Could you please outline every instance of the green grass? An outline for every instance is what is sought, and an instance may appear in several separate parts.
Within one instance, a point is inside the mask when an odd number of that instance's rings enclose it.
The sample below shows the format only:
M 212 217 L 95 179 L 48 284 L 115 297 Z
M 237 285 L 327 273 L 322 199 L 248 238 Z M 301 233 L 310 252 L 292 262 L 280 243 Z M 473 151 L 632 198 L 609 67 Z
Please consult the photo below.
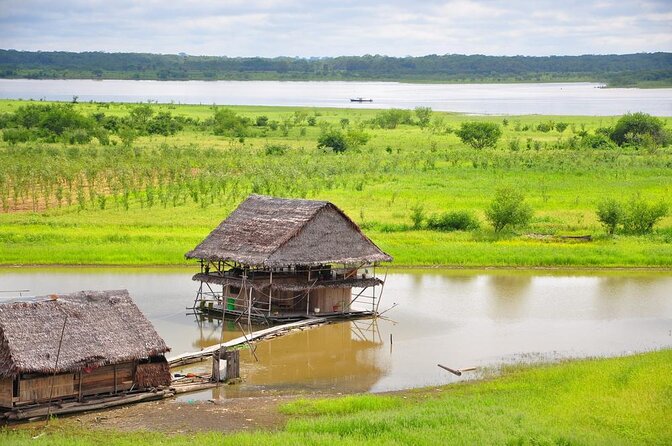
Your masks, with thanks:
M 278 121 L 292 118 L 297 111 L 317 118 L 317 126 L 295 125 L 285 137 L 278 131 L 254 129 L 244 142 L 212 134 L 195 126 L 170 137 L 140 137 L 131 148 L 123 148 L 115 135 L 110 138 L 118 145 L 102 146 L 95 142 L 81 146 L 34 142 L 10 146 L 0 141 L 0 198 L 6 211 L 0 213 L 0 264 L 62 264 L 175 265 L 184 263 L 183 255 L 208 234 L 249 193 L 331 200 L 353 218 L 375 242 L 395 257 L 396 265 L 592 267 L 672 267 L 672 215 L 662 220 L 653 234 L 641 236 L 624 235 L 608 238 L 595 217 L 596 204 L 605 197 L 624 199 L 639 193 L 651 201 L 665 200 L 672 206 L 672 148 L 660 148 L 654 151 L 632 148 L 601 150 L 567 146 L 567 142 L 584 130 L 592 134 L 598 127 L 613 125 L 618 117 L 540 116 L 479 117 L 433 112 L 433 117 L 443 119 L 443 128 L 455 129 L 466 120 L 508 121 L 498 148 L 478 151 L 465 147 L 453 133 L 424 130 L 414 125 L 403 125 L 393 130 L 364 128 L 371 140 L 361 148 L 341 154 L 325 153 L 315 149 L 321 126 L 340 126 L 340 119 L 348 118 L 352 126 L 369 122 L 379 110 L 243 106 L 230 108 L 252 119 L 261 114 Z M 497 187 L 509 185 L 522 189 L 536 213 L 530 225 L 502 235 L 494 234 L 485 221 L 484 211 Z M 481 222 L 481 230 L 449 233 L 411 230 L 411 207 L 421 204 L 428 215 L 455 210 L 472 211 Z M 210 106 L 152 105 L 154 109 L 204 121 L 214 114 Z M 81 113 L 101 112 L 113 116 L 126 116 L 135 104 L 76 104 Z M 580 244 L 532 237 L 528 234 L 565 235 L 593 235 L 594 242 Z M 538 124 L 552 121 L 571 124 L 563 133 L 537 131 Z M 266 144 L 284 144 L 290 148 L 285 155 L 265 155 Z M 50 208 L 33 210 L 32 197 L 52 196 Z M 56 189 L 66 190 L 69 178 L 73 187 L 69 206 L 65 197 L 55 204 Z M 26 102 L 0 100 L 0 114 L 15 110 Z M 15 212 L 13 194 L 17 189 L 20 212 Z M 128 211 L 121 200 L 123 190 L 128 193 Z M 518 139 L 520 148 L 512 152 L 509 143 Z M 89 187 L 89 178 L 95 178 L 94 194 Z M 147 202 L 150 193 L 155 202 Z
M 110 444 L 114 445 L 195 444 L 247 445 L 328 444 L 364 445 L 397 444 L 431 445 L 448 443 L 458 445 L 664 445 L 672 443 L 672 349 L 617 358 L 571 361 L 550 365 L 508 367 L 501 376 L 482 382 L 472 382 L 387 395 L 365 395 L 326 399 L 301 399 L 282 406 L 280 411 L 290 416 L 286 426 L 278 432 L 259 432 L 225 435 L 214 433 L 167 436 L 159 433 L 126 433 L 83 430 L 67 419 L 52 423 L 44 435 L 37 440 L 31 438 L 38 430 L 6 430 L 0 433 L 0 442 L 19 446 L 28 444 L 77 445 Z

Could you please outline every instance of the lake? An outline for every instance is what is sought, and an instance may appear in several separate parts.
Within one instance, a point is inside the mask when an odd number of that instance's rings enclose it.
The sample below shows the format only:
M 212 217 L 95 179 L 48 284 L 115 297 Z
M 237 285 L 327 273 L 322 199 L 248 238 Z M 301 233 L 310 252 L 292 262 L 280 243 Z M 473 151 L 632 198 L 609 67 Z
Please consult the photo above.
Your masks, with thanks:
M 388 273 L 380 311 L 395 306 L 378 319 L 344 322 L 315 328 L 260 342 L 256 351 L 258 363 L 246 349 L 241 354 L 242 384 L 186 397 L 243 396 L 262 391 L 355 392 L 377 392 L 444 384 L 479 375 L 467 372 L 461 379 L 437 367 L 438 362 L 452 368 L 476 367 L 486 369 L 512 363 L 617 355 L 672 347 L 672 273 L 647 271 L 545 271 L 393 270 Z M 3 291 L 30 289 L 25 295 L 41 295 L 91 289 L 97 290 L 127 288 L 138 305 L 172 349 L 171 355 L 191 351 L 239 336 L 234 323 L 202 320 L 185 310 L 192 305 L 198 284 L 190 279 L 196 268 L 42 268 L 0 268 L 0 295 L 4 301 L 16 294 Z M 196 364 L 191 370 L 207 372 L 209 366 Z
M 355 108 L 399 108 L 412 109 L 419 106 L 430 107 L 434 110 L 474 114 L 515 115 L 531 114 L 609 116 L 641 111 L 658 116 L 672 116 L 672 89 L 600 88 L 599 83 L 453 84 L 424 84 L 385 82 L 347 82 L 231 81 L 144 81 L 122 80 L 50 80 L 0 79 L 0 98 L 10 99 L 71 101 L 75 95 L 80 102 L 93 101 L 134 103 L 152 101 L 163 103 L 237 105 L 293 106 Z M 374 99 L 371 103 L 352 103 L 349 99 L 360 97 Z

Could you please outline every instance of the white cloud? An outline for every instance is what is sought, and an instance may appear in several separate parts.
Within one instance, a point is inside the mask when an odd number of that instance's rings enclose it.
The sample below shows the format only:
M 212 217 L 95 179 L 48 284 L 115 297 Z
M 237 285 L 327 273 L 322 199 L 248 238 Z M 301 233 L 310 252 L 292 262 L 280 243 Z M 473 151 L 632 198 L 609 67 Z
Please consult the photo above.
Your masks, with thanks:
M 532 55 L 672 51 L 672 4 L 669 0 L 626 2 L 614 0 L 587 1 L 565 0 L 561 4 L 550 0 L 531 2 L 520 0 L 430 0 L 411 2 L 404 0 L 327 0 L 323 1 L 291 0 L 218 0 L 146 1 L 62 0 L 58 2 L 38 0 L 0 0 L 0 47 L 30 50 L 56 50 L 85 51 L 89 50 L 203 54 L 237 56 L 320 56 L 382 54 L 397 56 L 453 53 L 507 55 L 523 54 Z

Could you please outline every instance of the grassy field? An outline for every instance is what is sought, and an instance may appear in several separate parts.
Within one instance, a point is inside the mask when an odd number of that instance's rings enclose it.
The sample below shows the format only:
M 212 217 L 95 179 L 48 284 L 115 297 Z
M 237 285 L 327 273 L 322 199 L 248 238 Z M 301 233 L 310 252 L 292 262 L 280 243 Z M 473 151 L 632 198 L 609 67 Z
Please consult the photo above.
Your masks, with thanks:
M 668 267 L 672 265 L 672 216 L 662 220 L 651 234 L 606 236 L 595 215 L 598 202 L 606 197 L 626 200 L 637 194 L 650 201 L 672 202 L 672 148 L 589 148 L 582 144 L 582 135 L 595 135 L 597 128 L 612 126 L 619 117 L 497 116 L 480 117 L 433 112 L 428 126 L 402 124 L 391 130 L 370 126 L 381 110 L 265 107 L 231 107 L 237 114 L 254 120 L 263 115 L 278 128 L 250 126 L 246 137 L 215 136 L 207 124 L 214 111 L 211 106 L 151 105 L 154 114 L 164 111 L 187 119 L 184 129 L 171 136 L 138 136 L 128 145 L 113 133 L 107 146 L 94 139 L 88 144 L 35 141 L 12 144 L 0 141 L 0 264 L 102 264 L 141 265 L 185 263 L 182 257 L 250 193 L 331 200 L 351 216 L 378 245 L 395 257 L 395 265 L 461 266 L 590 267 Z M 535 213 L 530 225 L 496 234 L 485 220 L 484 211 L 498 187 L 512 186 L 522 190 Z M 412 228 L 411 211 L 420 205 L 427 216 L 454 210 L 471 211 L 481 222 L 480 230 L 443 232 Z M 504 134 L 495 149 L 475 150 L 462 144 L 454 132 L 463 121 L 487 120 L 499 124 Z M 340 154 L 316 148 L 318 136 L 329 128 L 368 134 L 368 143 Z M 75 104 L 80 113 L 127 117 L 137 104 Z M 11 113 L 27 103 L 19 101 L 0 101 L 0 113 Z M 578 243 L 559 238 L 566 235 L 593 235 L 592 242 Z M 543 131 L 544 124 L 567 123 L 565 131 Z
M 71 445 L 109 444 L 114 445 L 194 444 L 243 445 L 331 444 L 362 445 L 398 444 L 430 445 L 449 443 L 459 445 L 584 445 L 588 444 L 633 445 L 663 445 L 672 443 L 672 379 L 672 349 L 618 358 L 584 360 L 543 366 L 517 366 L 506 369 L 501 376 L 484 382 L 465 383 L 388 395 L 366 395 L 314 400 L 298 400 L 282 406 L 280 410 L 290 416 L 286 426 L 278 432 L 259 432 L 224 435 L 216 433 L 169 436 L 149 432 L 126 433 L 80 429 L 72 419 L 56 420 L 46 428 L 6 430 L 0 432 L 0 442 L 19 446 L 28 444 Z

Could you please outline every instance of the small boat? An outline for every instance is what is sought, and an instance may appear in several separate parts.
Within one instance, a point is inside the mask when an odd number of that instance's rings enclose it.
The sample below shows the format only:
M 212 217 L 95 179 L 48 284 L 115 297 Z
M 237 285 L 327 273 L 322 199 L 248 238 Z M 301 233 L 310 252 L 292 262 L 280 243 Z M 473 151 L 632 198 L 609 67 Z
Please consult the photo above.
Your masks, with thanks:
M 373 102 L 373 99 L 367 99 L 360 97 L 356 98 L 351 98 L 350 101 L 353 102 Z

